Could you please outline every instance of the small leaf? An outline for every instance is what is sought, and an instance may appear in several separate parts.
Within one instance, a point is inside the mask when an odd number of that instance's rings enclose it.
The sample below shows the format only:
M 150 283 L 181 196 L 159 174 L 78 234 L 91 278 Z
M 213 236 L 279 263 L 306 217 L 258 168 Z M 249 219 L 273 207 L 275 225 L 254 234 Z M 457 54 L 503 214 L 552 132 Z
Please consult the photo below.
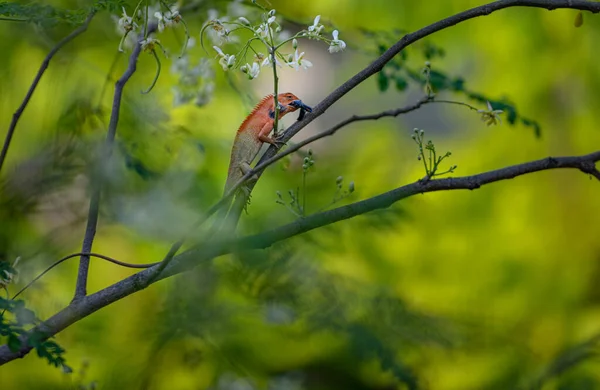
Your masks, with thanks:
M 380 91 L 385 92 L 389 87 L 389 79 L 382 70 L 378 74 L 377 83 L 378 81 L 378 87 Z
M 19 325 L 32 324 L 35 320 L 35 316 L 34 312 L 30 310 L 25 308 L 21 308 L 20 310 L 16 311 L 16 318 Z
M 395 81 L 396 90 L 403 91 L 407 88 L 408 84 L 406 80 L 402 77 L 398 76 L 396 76 Z
M 577 28 L 582 26 L 583 24 L 583 15 L 581 11 L 579 11 L 576 16 L 576 17 L 574 21 L 574 26 Z
M 13 333 L 12 333 L 8 335 L 8 343 L 7 341 L 8 346 L 11 351 L 12 352 L 16 352 L 20 349 L 21 345 L 21 341 L 19 340 L 18 336 Z

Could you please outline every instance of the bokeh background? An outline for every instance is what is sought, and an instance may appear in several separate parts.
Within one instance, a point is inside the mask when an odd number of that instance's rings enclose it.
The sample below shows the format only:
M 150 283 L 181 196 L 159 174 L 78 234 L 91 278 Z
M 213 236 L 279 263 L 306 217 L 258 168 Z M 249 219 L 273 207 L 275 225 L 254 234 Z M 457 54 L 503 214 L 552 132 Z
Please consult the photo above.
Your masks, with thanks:
M 599 389 L 600 278 L 599 183 L 576 171 L 547 171 L 489 185 L 475 191 L 440 192 L 411 197 L 386 210 L 324 227 L 264 250 L 221 257 L 186 274 L 165 280 L 77 322 L 56 337 L 74 374 L 64 374 L 33 354 L 0 368 L 0 389 L 98 388 L 103 389 L 385 389 L 425 388 L 440 390 L 532 388 L 557 389 Z M 458 164 L 455 176 L 468 175 L 549 156 L 583 154 L 597 150 L 600 140 L 596 115 L 600 111 L 599 18 L 585 13 L 583 27 L 573 27 L 577 11 L 512 8 L 435 33 L 427 41 L 445 50 L 445 56 L 432 59 L 432 68 L 464 78 L 469 89 L 497 99 L 508 97 L 523 115 L 538 121 L 543 132 L 539 138 L 529 126 L 486 126 L 474 112 L 460 106 L 433 104 L 402 117 L 352 125 L 312 146 L 316 164 L 307 177 L 307 209 L 314 213 L 327 206 L 335 194 L 337 176 L 355 182 L 355 192 L 337 204 L 359 201 L 425 176 L 411 137 L 413 127 L 423 128 L 438 150 L 453 152 L 447 165 Z M 272 91 L 270 71 L 250 82 L 239 72 L 227 76 L 214 60 L 215 88 L 213 99 L 203 106 L 173 104 L 177 75 L 169 71 L 184 36 L 180 27 L 158 36 L 171 53 L 151 94 L 139 94 L 151 83 L 156 66 L 151 56 L 143 52 L 135 75 L 126 87 L 116 148 L 111 160 L 94 251 L 130 262 L 155 262 L 222 195 L 233 134 L 256 100 Z M 105 136 L 115 80 L 126 67 L 128 53 L 117 56 L 118 37 L 114 19 L 104 12 L 94 19 L 88 31 L 62 50 L 52 62 L 20 122 L 0 181 L 2 249 L 7 260 L 21 256 L 19 280 L 9 289 L 13 293 L 58 258 L 78 250 L 83 237 L 93 159 Z M 328 54 L 326 43 L 300 41 L 300 48 L 314 66 L 307 71 L 281 70 L 281 90 L 293 92 L 312 106 L 375 58 L 377 45 L 360 31 L 412 31 L 483 2 L 474 0 L 402 1 L 301 1 L 273 1 L 267 6 L 293 21 L 283 25 L 292 31 L 320 16 L 330 29 L 335 26 L 349 47 L 342 53 Z M 61 23 L 44 28 L 7 21 L 0 23 L 1 79 L 0 120 L 5 130 L 49 48 L 73 28 Z M 296 219 L 276 201 L 276 192 L 302 187 L 301 153 L 269 169 L 257 185 L 239 234 L 258 232 Z M 419 85 L 380 92 L 375 76 L 356 88 L 298 135 L 298 140 L 323 130 L 353 114 L 369 114 L 410 104 L 424 96 Z M 75 259 L 52 271 L 22 297 L 42 320 L 67 305 L 73 294 L 77 264 Z M 197 44 L 188 50 L 193 61 L 207 56 L 200 46 L 199 31 L 213 8 L 222 16 L 233 11 L 228 1 L 204 1 L 184 17 Z M 133 273 L 129 270 L 93 259 L 88 289 L 94 292 Z M 408 51 L 407 64 L 419 70 L 425 62 L 421 43 Z M 55 0 L 46 3 L 65 9 L 82 8 L 85 2 Z M 440 92 L 440 97 L 486 107 L 459 94 Z

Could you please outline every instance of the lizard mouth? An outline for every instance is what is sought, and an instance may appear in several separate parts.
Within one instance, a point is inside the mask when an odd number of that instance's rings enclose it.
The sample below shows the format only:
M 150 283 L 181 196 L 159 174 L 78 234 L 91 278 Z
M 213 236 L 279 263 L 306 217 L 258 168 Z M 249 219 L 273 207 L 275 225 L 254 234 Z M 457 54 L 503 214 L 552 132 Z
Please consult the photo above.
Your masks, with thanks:
M 289 105 L 295 108 L 300 109 L 307 112 L 312 112 L 312 108 L 309 106 L 305 104 L 300 100 L 293 100 Z

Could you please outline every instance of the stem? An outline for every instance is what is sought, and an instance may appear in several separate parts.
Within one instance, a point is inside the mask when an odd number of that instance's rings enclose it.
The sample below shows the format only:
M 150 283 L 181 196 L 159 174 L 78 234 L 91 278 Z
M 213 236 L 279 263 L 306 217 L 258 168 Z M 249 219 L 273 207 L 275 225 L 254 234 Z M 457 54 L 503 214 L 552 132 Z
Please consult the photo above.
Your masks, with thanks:
M 276 55 L 277 49 L 275 45 L 271 27 L 267 26 L 269 34 L 270 40 L 270 44 L 269 49 L 272 61 L 273 74 L 274 80 L 274 92 L 273 96 L 274 102 L 274 117 L 273 134 L 274 138 L 277 138 L 278 132 L 279 108 L 278 95 L 278 77 L 276 67 Z
M 304 169 L 303 171 L 303 190 L 302 188 L 303 193 L 303 197 L 302 214 L 304 217 L 306 214 L 306 199 L 307 195 L 306 190 L 306 175 L 307 173 Z
M 22 22 L 27 22 L 30 20 L 24 19 L 15 18 L 7 17 L 0 17 L 0 21 L 5 21 Z
M 161 69 L 161 63 L 155 49 L 152 49 L 152 53 L 157 63 L 157 71 L 151 85 L 150 86 L 147 90 L 141 92 L 142 94 L 146 94 L 150 92 L 154 87 L 155 86 L 160 75 Z

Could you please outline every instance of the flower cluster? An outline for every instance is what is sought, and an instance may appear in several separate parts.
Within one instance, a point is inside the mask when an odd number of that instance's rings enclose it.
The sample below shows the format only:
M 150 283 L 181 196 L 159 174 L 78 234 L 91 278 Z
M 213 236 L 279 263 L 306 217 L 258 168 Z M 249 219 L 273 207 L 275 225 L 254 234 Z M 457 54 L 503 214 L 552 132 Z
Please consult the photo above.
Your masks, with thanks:
M 477 111 L 481 116 L 481 120 L 486 123 L 489 127 L 491 125 L 495 125 L 502 122 L 500 116 L 503 112 L 503 110 L 494 110 L 490 102 L 488 100 L 487 105 L 487 110 L 481 109 Z
M 214 45 L 213 49 L 217 52 L 218 61 L 224 71 L 228 71 L 239 68 L 250 80 L 257 78 L 264 67 L 285 66 L 292 68 L 297 71 L 301 69 L 306 70 L 313 66 L 312 62 L 305 58 L 306 53 L 299 50 L 299 39 L 305 38 L 323 41 L 329 44 L 328 52 L 333 53 L 340 52 L 346 48 L 346 43 L 339 38 L 339 30 L 333 30 L 331 40 L 323 35 L 325 28 L 320 22 L 321 16 L 317 15 L 311 25 L 292 36 L 289 32 L 282 29 L 274 9 L 266 10 L 261 15 L 261 23 L 253 24 L 248 18 L 241 16 L 233 21 L 223 18 L 218 18 L 215 12 L 209 13 L 209 19 L 201 33 L 201 39 L 205 30 Z M 221 47 L 226 43 L 232 43 L 234 34 L 238 30 L 249 31 L 253 35 L 240 50 L 234 54 L 226 54 Z M 264 54 L 252 46 L 254 42 L 265 46 L 268 55 Z M 252 63 L 245 62 L 249 49 L 255 53 Z M 294 52 L 287 54 L 281 51 L 290 42 Z
M 174 94 L 173 106 L 179 106 L 192 101 L 198 106 L 203 106 L 209 103 L 212 98 L 215 88 L 214 77 L 214 73 L 211 61 L 203 57 L 195 66 L 191 66 L 189 57 L 187 55 L 175 60 L 171 68 L 171 73 L 179 75 L 179 79 L 177 85 L 173 87 L 173 96 Z

